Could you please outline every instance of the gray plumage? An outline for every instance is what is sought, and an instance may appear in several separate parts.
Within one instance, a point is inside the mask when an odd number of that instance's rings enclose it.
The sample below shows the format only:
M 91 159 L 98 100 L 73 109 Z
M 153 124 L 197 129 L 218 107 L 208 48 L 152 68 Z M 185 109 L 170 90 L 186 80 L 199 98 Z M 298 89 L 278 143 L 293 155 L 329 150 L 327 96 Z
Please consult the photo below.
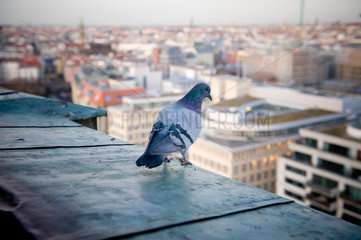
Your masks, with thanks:
M 149 136 L 149 141 L 144 153 L 136 162 L 136 166 L 144 166 L 151 168 L 161 165 L 169 153 L 176 152 L 181 152 L 185 160 L 189 146 L 193 144 L 199 136 L 202 126 L 202 121 L 201 110 L 202 102 L 205 97 L 211 98 L 209 85 L 203 83 L 199 83 L 190 90 L 182 99 L 175 103 L 164 108 L 159 114 L 154 124 L 151 132 Z

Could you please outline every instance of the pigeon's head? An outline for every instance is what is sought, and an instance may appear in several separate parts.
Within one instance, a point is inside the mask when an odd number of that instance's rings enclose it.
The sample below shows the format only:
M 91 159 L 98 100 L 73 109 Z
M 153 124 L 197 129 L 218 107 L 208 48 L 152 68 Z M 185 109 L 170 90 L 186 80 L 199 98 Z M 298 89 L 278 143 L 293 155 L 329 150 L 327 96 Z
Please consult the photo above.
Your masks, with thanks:
M 205 83 L 199 83 L 193 87 L 190 91 L 189 94 L 194 96 L 192 97 L 203 100 L 205 98 L 210 98 L 208 99 L 212 100 L 212 98 L 210 94 L 211 90 L 209 85 Z

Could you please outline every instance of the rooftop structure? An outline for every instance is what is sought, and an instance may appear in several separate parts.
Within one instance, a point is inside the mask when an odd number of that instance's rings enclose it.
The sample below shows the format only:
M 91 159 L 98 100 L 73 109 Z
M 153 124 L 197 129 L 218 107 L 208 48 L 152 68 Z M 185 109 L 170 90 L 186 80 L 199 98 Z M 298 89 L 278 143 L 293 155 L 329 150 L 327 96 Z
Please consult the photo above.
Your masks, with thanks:
M 0 108 L 0 123 L 4 123 L 3 116 L 14 122 L 25 117 L 30 120 L 13 125 L 3 125 L 0 129 L 1 136 L 0 163 L 1 197 L 3 202 L 0 206 L 3 223 L 3 234 L 12 238 L 61 239 L 104 239 L 108 238 L 151 239 L 187 238 L 210 239 L 238 238 L 242 236 L 248 239 L 260 238 L 277 239 L 317 239 L 321 236 L 328 239 L 360 239 L 361 231 L 359 227 L 319 212 L 268 192 L 228 179 L 193 166 L 183 167 L 177 162 L 173 161 L 155 169 L 136 168 L 134 162 L 144 149 L 113 138 L 75 123 L 52 108 L 41 114 L 31 110 L 12 113 L 12 107 Z M 0 89 L 0 103 L 7 106 L 9 97 L 22 102 L 23 95 L 6 90 Z M 51 111 L 54 118 L 50 122 L 48 116 Z
M 252 97 L 264 99 L 270 102 L 270 103 L 279 104 L 292 108 L 303 109 L 316 108 L 334 112 L 356 112 L 361 110 L 361 97 L 356 95 L 341 93 L 333 93 L 313 88 L 301 87 L 297 85 L 289 84 L 280 85 L 282 84 L 275 85 L 253 82 L 248 91 L 248 95 Z

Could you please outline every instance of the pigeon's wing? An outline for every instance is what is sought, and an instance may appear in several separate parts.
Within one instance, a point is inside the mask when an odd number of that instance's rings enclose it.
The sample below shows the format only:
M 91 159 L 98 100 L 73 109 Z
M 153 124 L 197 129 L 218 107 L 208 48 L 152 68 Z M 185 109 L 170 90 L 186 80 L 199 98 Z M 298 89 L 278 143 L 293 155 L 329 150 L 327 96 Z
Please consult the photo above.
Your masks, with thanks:
M 201 128 L 201 118 L 200 114 L 185 108 L 180 108 L 175 105 L 171 105 L 161 111 L 157 119 L 159 121 L 163 123 L 164 127 L 155 138 L 152 139 L 154 144 L 150 150 L 150 154 L 158 154 L 174 152 L 187 148 L 198 138 Z

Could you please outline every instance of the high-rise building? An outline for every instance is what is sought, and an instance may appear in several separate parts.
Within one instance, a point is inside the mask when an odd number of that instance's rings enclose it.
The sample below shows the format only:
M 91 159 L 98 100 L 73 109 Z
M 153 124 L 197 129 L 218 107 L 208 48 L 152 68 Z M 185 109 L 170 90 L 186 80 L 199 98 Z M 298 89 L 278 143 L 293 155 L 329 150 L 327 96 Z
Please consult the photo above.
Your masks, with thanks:
M 285 156 L 280 157 L 278 163 L 277 190 L 277 194 L 294 200 L 297 202 L 354 223 L 361 226 L 361 127 L 360 122 L 329 128 L 316 130 L 304 129 L 300 129 L 299 133 L 301 140 L 289 144 L 289 150 Z

